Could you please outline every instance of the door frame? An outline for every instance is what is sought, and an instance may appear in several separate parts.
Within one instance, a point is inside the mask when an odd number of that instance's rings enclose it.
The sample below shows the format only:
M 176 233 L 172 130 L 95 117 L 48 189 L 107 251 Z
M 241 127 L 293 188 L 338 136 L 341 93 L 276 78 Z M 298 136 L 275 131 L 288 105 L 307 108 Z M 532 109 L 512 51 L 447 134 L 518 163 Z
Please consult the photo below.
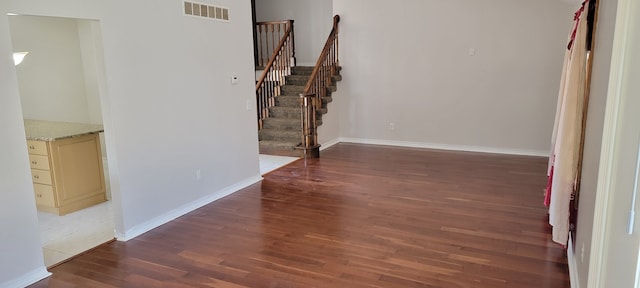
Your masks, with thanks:
M 595 203 L 592 239 L 587 287 L 604 287 L 606 276 L 605 262 L 607 254 L 607 244 L 616 235 L 607 235 L 607 224 L 611 217 L 610 200 L 613 196 L 612 189 L 617 181 L 617 176 L 614 172 L 616 163 L 614 156 L 620 139 L 616 136 L 621 127 L 620 119 L 622 115 L 620 103 L 624 103 L 624 99 L 631 96 L 625 93 L 624 81 L 625 71 L 627 66 L 625 62 L 628 53 L 632 53 L 627 49 L 632 43 L 633 32 L 640 30 L 634 27 L 630 23 L 633 17 L 631 8 L 634 0 L 618 0 L 611 64 L 604 123 L 597 189 Z

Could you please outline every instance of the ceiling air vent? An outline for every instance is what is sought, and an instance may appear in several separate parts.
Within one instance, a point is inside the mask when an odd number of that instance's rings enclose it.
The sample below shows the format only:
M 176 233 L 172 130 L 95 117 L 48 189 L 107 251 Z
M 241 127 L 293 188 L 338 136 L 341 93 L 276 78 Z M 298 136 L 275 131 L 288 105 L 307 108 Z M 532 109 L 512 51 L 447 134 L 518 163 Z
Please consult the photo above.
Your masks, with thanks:
M 188 2 L 184 1 L 184 14 L 199 17 L 211 19 L 216 20 L 229 21 L 229 9 L 227 8 L 208 5 L 199 3 L 192 2 Z

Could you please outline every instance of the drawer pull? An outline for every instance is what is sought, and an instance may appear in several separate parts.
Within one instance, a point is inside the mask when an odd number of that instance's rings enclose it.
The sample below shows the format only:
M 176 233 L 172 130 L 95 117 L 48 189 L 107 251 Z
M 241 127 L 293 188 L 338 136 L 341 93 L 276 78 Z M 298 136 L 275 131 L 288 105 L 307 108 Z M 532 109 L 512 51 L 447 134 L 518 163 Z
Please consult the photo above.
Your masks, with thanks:
M 30 144 L 29 149 L 34 150 L 36 149 L 35 146 L 31 145 Z
M 39 163 L 36 161 L 31 161 L 31 164 L 36 165 Z
M 37 194 L 38 199 L 39 198 L 42 198 L 42 194 Z
M 40 179 L 39 175 L 36 175 L 32 178 L 36 179 Z

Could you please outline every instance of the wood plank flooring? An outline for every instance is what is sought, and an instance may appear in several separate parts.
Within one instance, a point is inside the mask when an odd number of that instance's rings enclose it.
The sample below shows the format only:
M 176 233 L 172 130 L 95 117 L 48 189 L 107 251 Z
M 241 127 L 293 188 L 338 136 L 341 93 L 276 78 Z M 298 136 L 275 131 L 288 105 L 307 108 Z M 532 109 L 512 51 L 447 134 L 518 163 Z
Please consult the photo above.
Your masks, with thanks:
M 542 158 L 347 144 L 340 144 L 322 152 L 321 159 L 299 160 L 267 175 L 263 181 L 204 207 L 129 241 L 106 244 L 52 269 L 53 276 L 37 283 L 31 287 L 489 287 L 569 287 L 567 261 L 564 249 L 551 242 L 542 190 L 546 182 L 546 159 Z

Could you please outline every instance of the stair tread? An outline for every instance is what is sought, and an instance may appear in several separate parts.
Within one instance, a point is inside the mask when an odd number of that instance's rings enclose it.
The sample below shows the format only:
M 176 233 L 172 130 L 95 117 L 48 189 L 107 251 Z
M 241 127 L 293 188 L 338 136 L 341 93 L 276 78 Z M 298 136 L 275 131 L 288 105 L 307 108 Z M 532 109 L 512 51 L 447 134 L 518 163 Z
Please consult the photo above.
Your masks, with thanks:
M 294 135 L 298 136 L 301 135 L 301 131 L 295 131 L 278 129 L 268 128 L 264 128 L 266 129 L 261 129 L 259 133 L 264 134 L 277 134 Z
M 294 143 L 290 141 L 269 140 L 262 140 L 258 142 L 263 145 L 280 146 L 289 146 L 294 147 L 299 144 L 298 143 Z
M 287 107 L 279 106 L 275 106 L 268 109 L 271 109 L 273 113 L 273 111 L 280 112 L 296 113 L 300 113 L 300 107 Z M 320 112 L 326 113 L 327 108 L 318 108 L 317 111 L 322 111 Z M 275 118 L 279 118 L 277 117 L 272 117 Z
M 298 119 L 288 118 L 283 118 L 271 117 L 264 120 L 266 122 L 273 122 L 280 123 L 285 122 L 289 123 L 294 122 L 298 122 L 298 123 L 302 120 Z

